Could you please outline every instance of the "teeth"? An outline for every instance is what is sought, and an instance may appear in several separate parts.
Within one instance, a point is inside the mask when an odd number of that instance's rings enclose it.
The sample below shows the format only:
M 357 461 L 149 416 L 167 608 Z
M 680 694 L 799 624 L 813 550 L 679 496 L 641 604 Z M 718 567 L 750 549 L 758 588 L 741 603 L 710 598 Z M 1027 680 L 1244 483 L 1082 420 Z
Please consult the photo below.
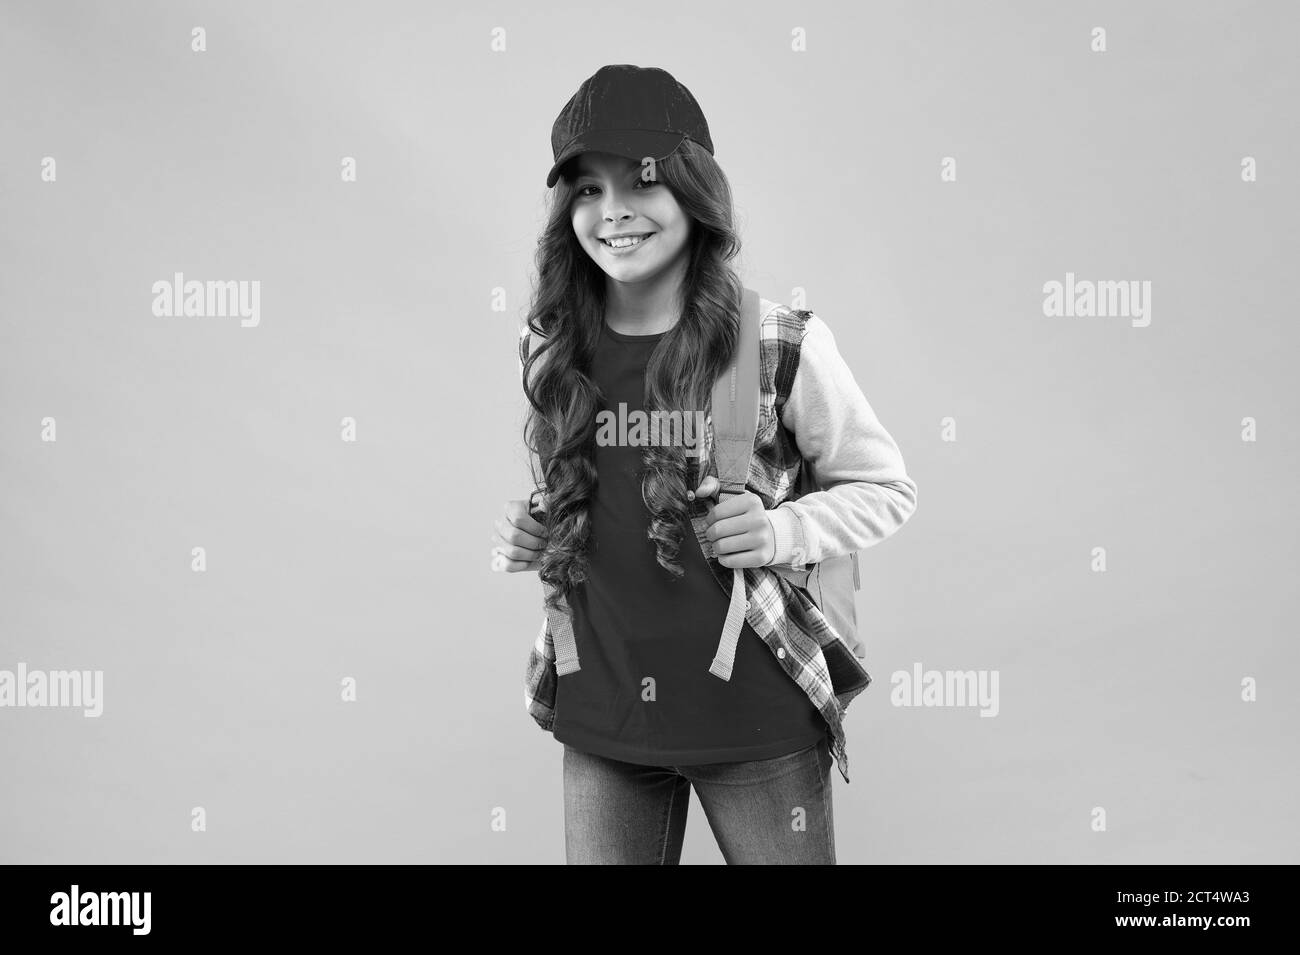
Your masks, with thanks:
M 644 235 L 636 237 L 623 237 L 610 240 L 602 240 L 608 245 L 614 248 L 624 248 L 634 246 L 644 240 L 647 236 Z

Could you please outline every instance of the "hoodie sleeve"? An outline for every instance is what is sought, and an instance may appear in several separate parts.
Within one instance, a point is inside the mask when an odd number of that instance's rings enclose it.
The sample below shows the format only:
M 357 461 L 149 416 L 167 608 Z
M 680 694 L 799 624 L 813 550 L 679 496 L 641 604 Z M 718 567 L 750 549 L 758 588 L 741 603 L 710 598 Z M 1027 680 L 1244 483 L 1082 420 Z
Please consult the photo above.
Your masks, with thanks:
M 822 489 L 766 511 L 776 537 L 776 551 L 768 565 L 786 565 L 798 569 L 875 545 L 890 536 L 910 518 L 917 504 L 917 485 L 907 474 L 898 446 L 880 423 L 839 352 L 829 326 L 811 311 L 804 326 L 797 370 L 780 419 L 793 434 L 802 457 Z

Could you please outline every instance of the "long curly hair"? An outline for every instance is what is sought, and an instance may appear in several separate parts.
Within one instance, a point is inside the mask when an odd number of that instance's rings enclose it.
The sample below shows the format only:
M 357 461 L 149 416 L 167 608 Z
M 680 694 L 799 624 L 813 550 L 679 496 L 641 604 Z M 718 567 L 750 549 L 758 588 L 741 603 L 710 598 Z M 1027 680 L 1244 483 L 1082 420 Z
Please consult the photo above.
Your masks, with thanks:
M 523 429 L 534 485 L 544 492 L 548 540 L 539 562 L 539 576 L 547 587 L 546 606 L 554 608 L 587 578 L 587 554 L 590 531 L 588 508 L 598 480 L 594 462 L 596 420 L 603 396 L 591 377 L 591 363 L 604 319 L 606 275 L 591 259 L 575 237 L 570 210 L 577 191 L 569 162 L 554 187 L 546 225 L 539 238 L 536 256 L 537 279 L 527 326 L 545 338 L 523 363 L 523 388 L 530 406 Z M 711 154 L 688 139 L 673 154 L 656 163 L 655 175 L 692 221 L 687 265 L 678 296 L 682 311 L 678 322 L 655 344 L 645 371 L 644 410 L 708 411 L 713 383 L 728 365 L 737 342 L 743 284 L 729 263 L 740 251 L 729 182 Z M 654 542 L 658 564 L 678 579 L 684 572 L 677 559 L 688 512 L 687 490 L 697 486 L 703 457 L 690 458 L 681 445 L 649 443 L 643 450 L 642 499 L 649 513 L 647 537 Z

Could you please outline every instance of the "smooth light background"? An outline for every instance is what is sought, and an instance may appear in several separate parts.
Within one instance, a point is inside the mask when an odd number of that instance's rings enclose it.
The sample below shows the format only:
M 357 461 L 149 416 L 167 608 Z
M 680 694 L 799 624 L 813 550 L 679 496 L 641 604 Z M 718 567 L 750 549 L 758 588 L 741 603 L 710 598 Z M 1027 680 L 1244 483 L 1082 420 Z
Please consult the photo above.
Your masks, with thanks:
M 553 118 L 581 81 L 607 62 L 665 67 L 700 99 L 737 200 L 744 282 L 779 302 L 805 289 L 919 484 L 919 511 L 895 537 L 865 552 L 859 608 L 876 683 L 848 711 L 851 785 L 833 777 L 841 863 L 1296 863 L 1296 509 L 1297 11 L 1293 3 L 756 3 L 566 4 L 7 3 L 0 24 L 0 668 L 104 670 L 104 716 L 54 709 L 0 709 L 0 862 L 562 862 L 561 749 L 523 710 L 523 668 L 542 615 L 537 576 L 492 573 L 488 537 L 505 501 L 528 492 L 515 342 L 528 305 Z M 1000 671 L 1001 714 L 890 706 L 890 674 L 923 667 Z M 1081 279 L 1152 281 L 1152 321 L 1044 317 L 1042 285 L 1070 271 Z M 151 283 L 179 271 L 196 280 L 261 280 L 261 320 L 153 317 Z M 683 863 L 722 861 L 694 797 Z M 357 157 L 359 181 L 339 181 L 343 156 Z M 340 702 L 340 679 L 358 680 L 358 702 Z M 1258 160 L 1259 181 L 1241 182 L 1241 157 Z M 39 440 L 43 417 L 57 418 L 57 444 Z M 190 571 L 192 547 L 206 547 L 208 572 Z M 339 440 L 344 416 L 358 420 L 356 444 Z M 1107 29 L 1108 52 L 1089 52 L 1095 26 Z M 1242 678 L 1258 680 L 1258 702 L 1240 700 Z M 57 159 L 57 183 L 40 181 L 44 156 Z M 207 28 L 207 52 L 190 51 L 194 26 Z M 1258 441 L 1241 441 L 1242 418 L 1258 421 Z M 807 30 L 808 52 L 790 51 L 793 29 Z M 1107 572 L 1091 571 L 1092 548 L 1106 548 Z M 207 810 L 207 832 L 190 830 L 194 806 Z M 959 180 L 938 178 L 951 155 Z

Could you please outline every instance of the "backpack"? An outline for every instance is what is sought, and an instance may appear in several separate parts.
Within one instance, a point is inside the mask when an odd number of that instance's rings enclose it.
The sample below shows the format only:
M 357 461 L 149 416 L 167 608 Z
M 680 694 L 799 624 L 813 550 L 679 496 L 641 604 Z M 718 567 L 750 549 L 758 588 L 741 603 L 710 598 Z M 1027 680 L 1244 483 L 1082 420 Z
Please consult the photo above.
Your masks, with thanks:
M 715 383 L 712 398 L 712 415 L 714 454 L 720 485 L 719 498 L 743 492 L 748 478 L 757 430 L 761 357 L 759 298 L 756 292 L 747 288 L 743 290 L 739 341 L 729 374 L 725 374 Z M 856 611 L 856 593 L 860 588 L 858 553 L 854 551 L 796 571 L 789 565 L 767 565 L 768 569 L 805 591 L 836 633 L 858 658 L 865 658 L 866 647 L 857 634 Z M 807 463 L 803 461 L 795 494 L 789 500 L 823 489 L 816 481 Z
M 739 336 L 731 368 L 715 382 L 712 397 L 713 454 L 720 484 L 719 499 L 745 491 L 757 432 L 761 359 L 759 295 L 746 287 L 742 296 Z M 856 619 L 856 593 L 860 588 L 857 551 L 795 571 L 790 565 L 767 565 L 768 569 L 805 591 L 835 632 L 858 658 L 866 658 L 866 645 L 858 637 Z M 737 600 L 743 603 L 744 573 L 737 568 L 732 607 L 729 611 L 727 628 L 732 653 L 739 626 Z M 795 494 L 789 501 L 822 489 L 804 462 Z M 529 515 L 540 522 L 545 522 L 545 500 L 538 489 L 529 498 Z M 732 667 L 721 652 L 713 671 L 728 680 Z M 529 355 L 544 340 L 535 332 L 529 332 Z

